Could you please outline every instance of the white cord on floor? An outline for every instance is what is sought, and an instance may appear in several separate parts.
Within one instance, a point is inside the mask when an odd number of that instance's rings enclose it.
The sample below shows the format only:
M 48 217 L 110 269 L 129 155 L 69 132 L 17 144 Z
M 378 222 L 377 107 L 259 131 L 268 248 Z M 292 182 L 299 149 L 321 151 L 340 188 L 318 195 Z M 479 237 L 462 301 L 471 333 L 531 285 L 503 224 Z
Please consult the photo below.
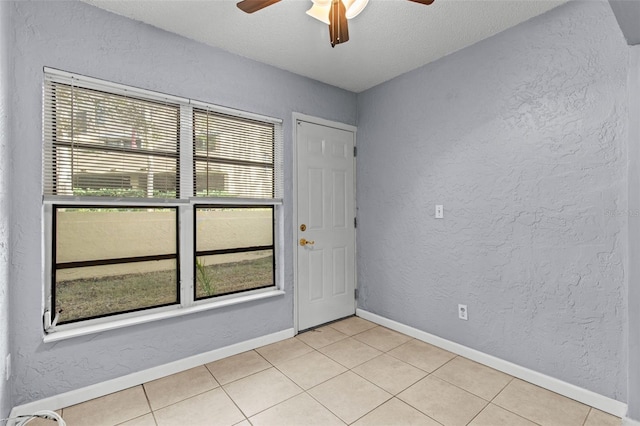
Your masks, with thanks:
M 25 426 L 33 420 L 39 418 L 54 420 L 58 423 L 59 426 L 66 426 L 65 422 L 56 412 L 48 410 L 41 410 L 29 415 L 21 416 L 13 418 L 0 419 L 0 421 L 5 421 L 14 420 L 18 422 L 13 424 L 16 426 Z

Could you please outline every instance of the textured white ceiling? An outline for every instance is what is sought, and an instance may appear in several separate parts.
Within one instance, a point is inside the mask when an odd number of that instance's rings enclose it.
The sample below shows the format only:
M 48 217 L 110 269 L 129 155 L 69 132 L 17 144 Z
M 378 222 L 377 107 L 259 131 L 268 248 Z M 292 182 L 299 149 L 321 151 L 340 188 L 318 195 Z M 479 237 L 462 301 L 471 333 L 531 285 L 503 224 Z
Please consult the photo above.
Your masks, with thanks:
M 349 21 L 350 41 L 331 49 L 327 26 L 305 14 L 311 4 L 311 0 L 285 0 L 250 15 L 241 12 L 232 0 L 85 0 L 86 2 L 110 11 L 261 62 L 355 92 L 362 91 L 470 45 L 562 4 L 568 0 L 436 0 L 430 7 L 405 0 L 370 0 L 369 5 L 360 15 Z

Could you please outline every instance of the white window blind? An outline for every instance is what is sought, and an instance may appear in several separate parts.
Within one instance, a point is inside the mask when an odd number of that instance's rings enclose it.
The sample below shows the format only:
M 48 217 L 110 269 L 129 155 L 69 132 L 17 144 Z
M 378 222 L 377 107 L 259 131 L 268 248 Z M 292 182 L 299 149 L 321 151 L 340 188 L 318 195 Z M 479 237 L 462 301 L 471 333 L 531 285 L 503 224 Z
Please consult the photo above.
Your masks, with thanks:
M 43 170 L 44 196 L 92 196 L 154 198 L 179 198 L 179 122 L 180 104 L 140 98 L 125 92 L 121 94 L 105 92 L 74 78 L 49 77 L 45 81 L 44 89 Z
M 194 157 L 193 169 L 194 183 L 194 193 L 196 197 L 221 197 L 275 199 L 282 199 L 282 167 L 281 163 L 282 135 L 280 123 L 268 122 L 223 113 L 206 109 L 194 108 L 193 119 L 193 135 Z

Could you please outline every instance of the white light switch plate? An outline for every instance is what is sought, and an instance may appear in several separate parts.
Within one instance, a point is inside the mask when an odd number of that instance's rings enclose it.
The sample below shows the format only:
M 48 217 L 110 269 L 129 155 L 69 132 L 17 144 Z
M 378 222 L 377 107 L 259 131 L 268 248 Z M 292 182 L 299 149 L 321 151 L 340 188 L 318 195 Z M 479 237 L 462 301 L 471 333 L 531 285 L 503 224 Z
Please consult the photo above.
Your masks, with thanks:
M 442 219 L 443 217 L 443 205 L 436 205 L 435 208 L 435 218 L 438 219 Z

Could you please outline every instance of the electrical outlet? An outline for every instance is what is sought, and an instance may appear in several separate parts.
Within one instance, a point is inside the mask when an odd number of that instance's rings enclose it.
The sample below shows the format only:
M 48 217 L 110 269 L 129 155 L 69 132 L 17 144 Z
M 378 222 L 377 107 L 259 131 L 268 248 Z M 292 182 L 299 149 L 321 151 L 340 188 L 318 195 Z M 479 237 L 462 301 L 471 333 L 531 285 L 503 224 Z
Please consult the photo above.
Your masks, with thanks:
M 8 354 L 6 357 L 5 370 L 5 379 L 8 380 L 10 379 L 11 373 L 11 354 Z
M 468 314 L 467 305 L 461 304 L 459 304 L 458 307 L 458 313 L 459 319 L 464 320 L 468 320 Z

